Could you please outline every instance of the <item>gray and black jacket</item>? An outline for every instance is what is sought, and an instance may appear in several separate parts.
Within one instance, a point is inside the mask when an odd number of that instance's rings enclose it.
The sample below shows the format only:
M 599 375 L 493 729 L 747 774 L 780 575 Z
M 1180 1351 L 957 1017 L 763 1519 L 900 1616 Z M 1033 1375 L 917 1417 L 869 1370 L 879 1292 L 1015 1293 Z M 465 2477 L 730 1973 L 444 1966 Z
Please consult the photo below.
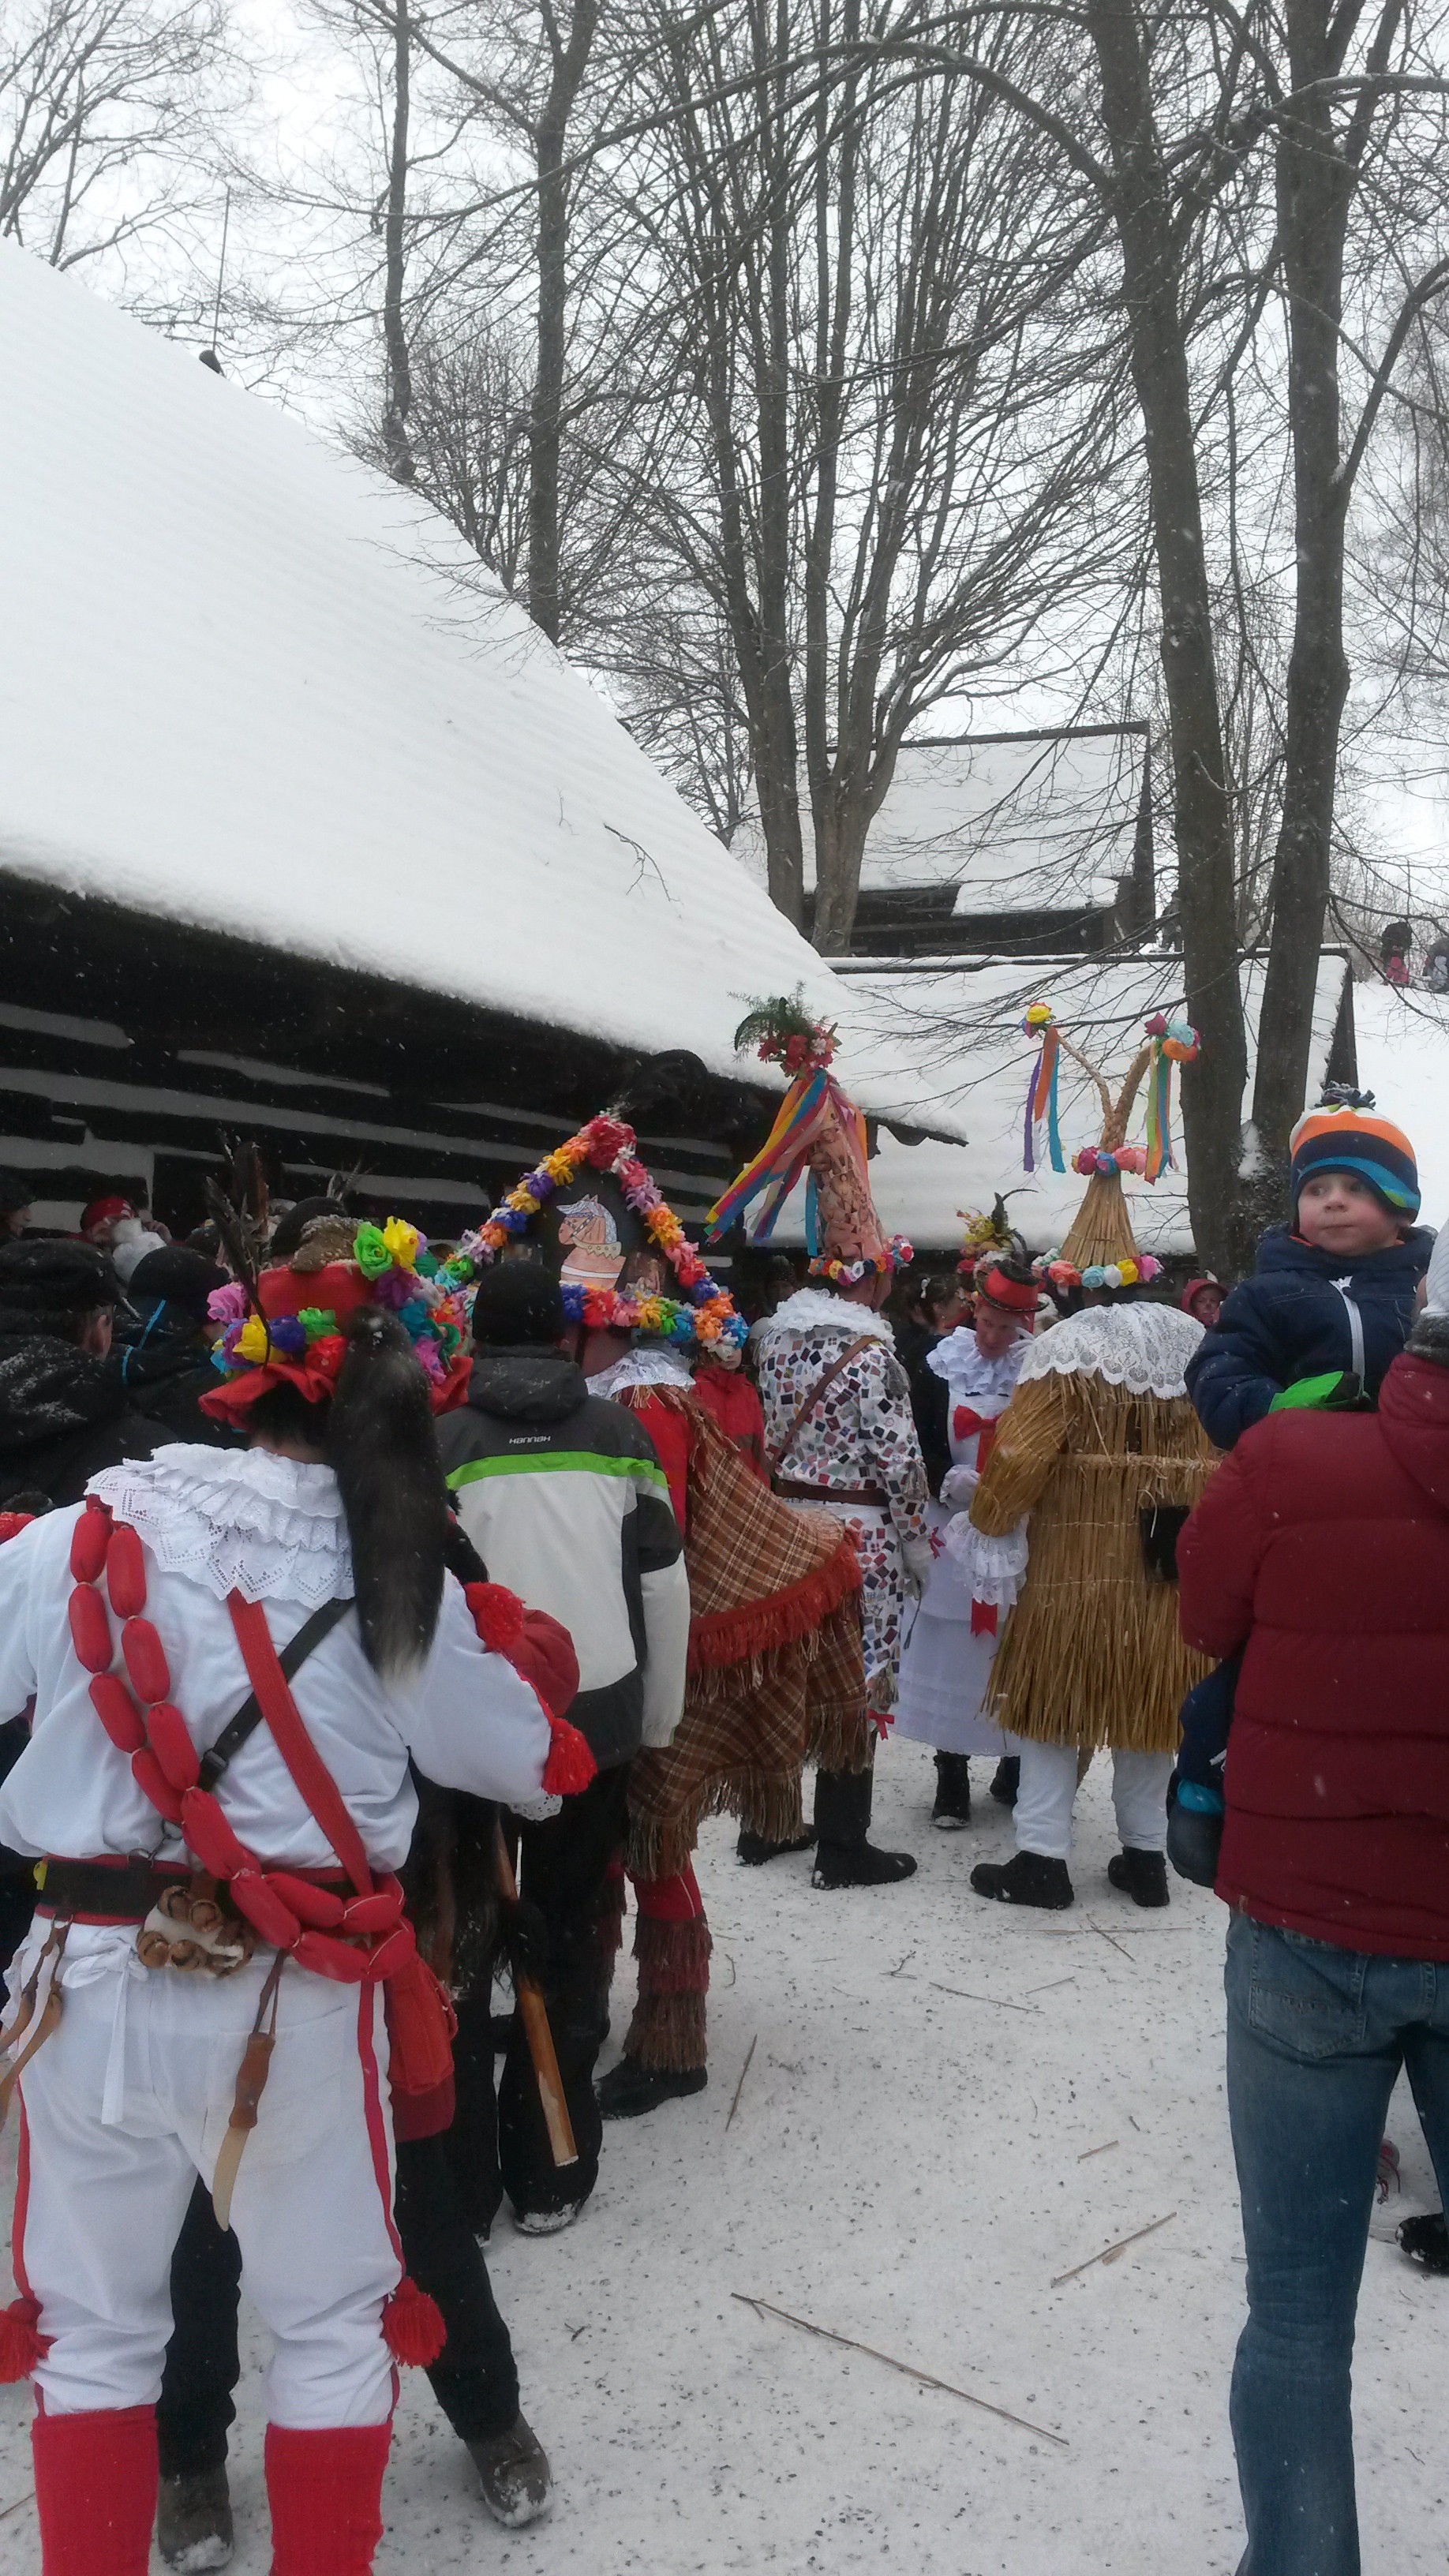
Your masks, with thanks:
M 646 1431 L 629 1409 L 590 1395 L 581 1369 L 559 1352 L 521 1349 L 478 1354 L 466 1403 L 437 1422 L 443 1462 L 464 1529 L 494 1578 L 568 1627 L 580 1663 L 580 1690 L 568 1716 L 584 1733 L 601 1769 L 624 1762 L 643 1746 L 668 1744 L 682 1712 L 689 1630 L 689 1586 L 664 1471 Z

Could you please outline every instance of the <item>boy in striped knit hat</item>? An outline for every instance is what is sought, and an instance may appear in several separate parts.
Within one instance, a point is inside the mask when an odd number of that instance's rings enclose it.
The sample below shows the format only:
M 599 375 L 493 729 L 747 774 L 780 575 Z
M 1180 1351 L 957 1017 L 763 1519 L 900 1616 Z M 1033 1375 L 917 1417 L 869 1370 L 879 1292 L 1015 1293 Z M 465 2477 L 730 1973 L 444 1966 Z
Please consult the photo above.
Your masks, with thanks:
M 1373 1405 L 1385 1372 L 1407 1338 L 1434 1238 L 1415 1223 L 1421 1199 L 1414 1150 L 1404 1131 L 1376 1113 L 1372 1094 L 1330 1096 L 1300 1120 L 1290 1140 L 1293 1223 L 1268 1230 L 1259 1243 L 1255 1274 L 1232 1292 L 1187 1369 L 1187 1384 L 1203 1426 L 1219 1448 L 1230 1449 L 1246 1429 L 1273 1409 L 1301 1405 Z

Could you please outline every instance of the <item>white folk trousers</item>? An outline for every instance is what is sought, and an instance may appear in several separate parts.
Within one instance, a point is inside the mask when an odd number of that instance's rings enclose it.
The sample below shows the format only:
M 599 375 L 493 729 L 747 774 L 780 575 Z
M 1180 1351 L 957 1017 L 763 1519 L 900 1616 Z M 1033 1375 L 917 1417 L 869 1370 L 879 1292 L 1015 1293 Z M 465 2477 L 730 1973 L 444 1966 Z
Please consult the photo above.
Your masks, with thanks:
M 40 2301 L 40 2332 L 54 2340 L 34 2376 L 47 2414 L 127 2407 L 156 2401 L 170 2329 L 169 2276 L 172 2253 L 198 2173 L 210 2185 L 270 1953 L 227 1980 L 140 1968 L 128 1935 L 65 1962 L 61 2023 L 21 2076 L 23 2128 L 14 2235 L 16 2281 Z M 281 1977 L 276 2044 L 256 2126 L 245 2148 L 231 2206 L 248 2292 L 275 2340 L 266 2393 L 269 2421 L 299 2431 L 379 2424 L 391 2415 L 396 2385 L 379 2318 L 402 2270 L 391 2218 L 392 2176 L 383 2007 L 378 1988 L 341 1985 L 289 1966 Z M 15 1991 L 34 1952 L 28 1943 L 10 1976 Z
M 1065 1861 L 1070 1859 L 1073 1809 L 1078 1785 L 1078 1752 L 1076 1746 L 1019 1741 L 1021 1768 L 1014 1820 L 1017 1847 L 1022 1850 Z M 1171 1754 L 1120 1750 L 1113 1751 L 1113 1798 L 1118 1832 L 1123 1846 L 1156 1853 L 1166 1850 L 1165 1796 L 1174 1758 Z

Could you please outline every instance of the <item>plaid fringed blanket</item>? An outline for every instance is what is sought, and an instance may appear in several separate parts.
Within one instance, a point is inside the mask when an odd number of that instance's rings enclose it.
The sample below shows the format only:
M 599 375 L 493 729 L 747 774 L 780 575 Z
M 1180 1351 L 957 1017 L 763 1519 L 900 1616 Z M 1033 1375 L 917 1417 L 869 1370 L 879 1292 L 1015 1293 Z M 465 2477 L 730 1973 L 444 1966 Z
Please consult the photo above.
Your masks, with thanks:
M 688 1523 L 684 1549 L 693 1606 L 684 1716 L 671 1746 L 636 1756 L 631 1773 L 629 1867 L 648 1879 L 670 1875 L 688 1862 L 703 1817 L 725 1811 L 773 1840 L 801 1832 L 801 1769 L 808 1760 L 845 1770 L 865 1769 L 870 1754 L 858 1600 L 860 1573 L 852 1542 L 829 1513 L 801 1511 L 784 1504 L 756 1477 L 698 1402 L 679 1389 L 652 1385 L 629 1393 L 646 1422 L 652 1405 L 683 1413 L 690 1431 Z

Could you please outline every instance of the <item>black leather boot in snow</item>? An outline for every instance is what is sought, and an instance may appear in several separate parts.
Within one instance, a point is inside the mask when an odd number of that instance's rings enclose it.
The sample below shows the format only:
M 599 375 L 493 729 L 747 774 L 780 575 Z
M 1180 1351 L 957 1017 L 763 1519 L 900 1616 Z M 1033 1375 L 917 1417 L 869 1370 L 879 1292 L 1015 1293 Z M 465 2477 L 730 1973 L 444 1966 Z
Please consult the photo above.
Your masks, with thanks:
M 1163 1854 L 1125 1846 L 1122 1851 L 1109 1859 L 1107 1875 L 1112 1886 L 1131 1896 L 1136 1905 L 1149 1908 L 1166 1907 L 1170 1901 L 1165 1858 Z
M 1020 1756 L 1002 1756 L 990 1783 L 990 1796 L 1009 1808 L 1014 1808 L 1018 1796 L 1020 1768 Z
M 1074 1892 L 1066 1861 L 1020 1850 L 1008 1864 L 979 1864 L 971 1873 L 971 1886 L 976 1893 L 992 1900 L 1050 1910 L 1063 1910 L 1074 1903 Z
M 971 1809 L 968 1757 L 939 1751 L 935 1755 L 937 1786 L 931 1821 L 934 1826 L 945 1831 L 961 1830 L 969 1824 Z
M 797 1853 L 811 1848 L 817 1838 L 813 1829 L 803 1830 L 799 1836 L 781 1841 L 774 1840 L 742 1827 L 738 1837 L 736 1849 L 738 1862 L 748 1866 L 759 1866 L 779 1857 Z
M 1449 2276 L 1449 2225 L 1443 2211 L 1406 2219 L 1399 2227 L 1397 2234 L 1399 2245 L 1423 2270 L 1431 2274 Z
M 670 2100 L 688 2097 L 706 2088 L 708 2070 L 702 2066 L 684 2070 L 649 2068 L 627 2055 L 597 2083 L 595 2090 L 601 2113 L 605 2119 L 629 2118 L 645 2115 Z
M 904 1880 L 916 1872 L 917 1862 L 911 1854 L 880 1851 L 867 1840 L 873 1794 L 873 1774 L 870 1770 L 852 1774 L 820 1770 L 816 1777 L 815 1818 L 818 1842 L 812 1887 L 826 1890 L 885 1885 Z

